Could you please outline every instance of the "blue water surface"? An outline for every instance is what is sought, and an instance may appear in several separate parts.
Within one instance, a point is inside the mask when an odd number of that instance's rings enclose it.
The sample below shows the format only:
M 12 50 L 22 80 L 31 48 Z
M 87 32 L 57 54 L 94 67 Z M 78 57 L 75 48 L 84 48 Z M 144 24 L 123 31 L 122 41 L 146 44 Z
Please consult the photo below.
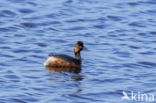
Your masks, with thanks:
M 133 103 L 140 103 L 139 101 L 125 100 L 121 100 L 124 90 L 129 96 L 131 91 L 155 95 L 155 101 L 156 99 L 156 0 L 0 0 L 0 103 Z M 83 41 L 88 50 L 81 52 L 82 60 L 82 67 L 80 73 L 73 73 L 61 71 L 62 72 L 57 72 L 54 70 L 49 70 L 44 67 L 43 63 L 47 58 L 49 53 L 67 54 L 68 55 L 73 56 L 73 45 L 79 40 Z M 149 103 L 150 102 L 145 100 L 141 102 Z

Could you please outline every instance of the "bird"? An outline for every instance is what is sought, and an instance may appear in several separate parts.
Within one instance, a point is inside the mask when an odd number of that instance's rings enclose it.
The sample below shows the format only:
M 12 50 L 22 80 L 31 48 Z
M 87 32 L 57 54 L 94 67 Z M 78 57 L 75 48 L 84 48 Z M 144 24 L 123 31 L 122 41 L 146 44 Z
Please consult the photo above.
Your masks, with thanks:
M 77 42 L 74 47 L 74 51 L 75 57 L 73 57 L 63 54 L 49 54 L 49 58 L 44 62 L 44 66 L 49 67 L 60 67 L 58 68 L 63 67 L 75 67 L 73 68 L 77 67 L 81 67 L 81 57 L 80 52 L 85 49 L 84 46 L 83 42 L 81 41 L 77 41 Z

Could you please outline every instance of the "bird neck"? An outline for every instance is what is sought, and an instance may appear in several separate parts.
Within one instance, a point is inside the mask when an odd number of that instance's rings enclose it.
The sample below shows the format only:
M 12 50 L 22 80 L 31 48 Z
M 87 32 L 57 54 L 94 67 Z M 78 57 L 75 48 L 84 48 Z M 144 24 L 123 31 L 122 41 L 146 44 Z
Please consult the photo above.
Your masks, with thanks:
M 81 61 L 80 50 L 79 52 L 75 52 L 75 58 Z

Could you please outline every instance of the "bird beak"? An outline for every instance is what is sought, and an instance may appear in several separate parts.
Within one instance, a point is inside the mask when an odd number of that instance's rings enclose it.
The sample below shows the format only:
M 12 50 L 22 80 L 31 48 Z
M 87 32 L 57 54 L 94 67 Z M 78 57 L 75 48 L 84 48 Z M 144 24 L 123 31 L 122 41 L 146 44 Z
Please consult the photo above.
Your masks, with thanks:
M 83 50 L 89 50 L 85 47 L 83 47 Z

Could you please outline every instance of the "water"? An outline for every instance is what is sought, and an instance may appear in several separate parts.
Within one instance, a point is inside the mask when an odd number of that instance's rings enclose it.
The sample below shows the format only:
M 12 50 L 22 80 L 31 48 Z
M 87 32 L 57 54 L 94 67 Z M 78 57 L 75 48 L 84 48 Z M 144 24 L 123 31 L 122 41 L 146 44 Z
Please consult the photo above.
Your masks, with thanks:
M 0 102 L 3 103 L 129 103 L 133 102 L 127 100 L 121 101 L 121 97 L 123 96 L 122 91 L 127 92 L 130 96 L 130 91 L 145 93 L 151 93 L 156 96 L 156 37 L 156 8 L 156 0 L 43 0 L 0 0 L 0 78 Z M 73 57 L 73 47 L 77 40 L 82 40 L 85 44 L 88 50 L 81 53 L 83 61 L 81 73 L 60 72 L 56 72 L 47 69 L 43 66 L 43 62 L 47 59 L 49 53 L 67 54 Z M 142 101 L 146 103 L 149 101 Z M 133 101 L 136 103 L 139 101 Z

